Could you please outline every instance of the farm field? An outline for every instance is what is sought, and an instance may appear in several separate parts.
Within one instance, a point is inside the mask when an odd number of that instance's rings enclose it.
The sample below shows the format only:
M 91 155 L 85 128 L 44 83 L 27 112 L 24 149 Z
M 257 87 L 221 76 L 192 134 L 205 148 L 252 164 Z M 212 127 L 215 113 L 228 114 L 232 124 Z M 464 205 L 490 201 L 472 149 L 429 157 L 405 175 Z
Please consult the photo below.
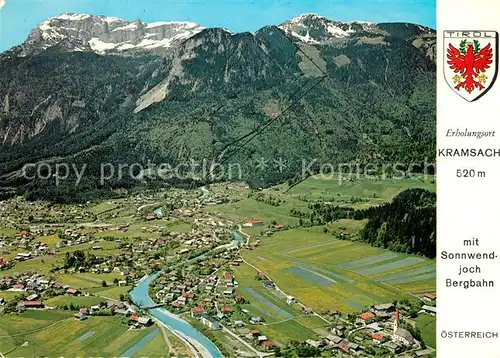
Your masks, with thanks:
M 68 306 L 72 304 L 81 307 L 89 307 L 94 305 L 98 305 L 99 303 L 104 301 L 104 299 L 98 297 L 92 296 L 74 296 L 76 297 L 64 295 L 60 296 L 53 297 L 44 301 L 44 305 L 51 307 L 59 307 Z
M 308 339 L 317 339 L 318 335 L 311 329 L 308 328 L 296 320 L 289 320 L 285 321 L 267 325 L 261 325 L 252 327 L 259 330 L 262 334 L 272 338 L 275 341 L 282 344 L 292 340 L 297 340 L 302 341 Z
M 39 238 L 39 241 L 44 244 L 48 246 L 56 246 L 54 245 L 61 241 L 58 235 L 49 235 L 47 236 L 43 236 Z
M 56 278 L 61 283 L 68 285 L 73 288 L 80 289 L 85 289 L 97 287 L 102 287 L 102 281 L 105 280 L 108 286 L 113 286 L 114 279 L 122 279 L 122 277 L 119 273 L 113 272 L 114 273 L 104 274 L 81 273 L 79 274 L 65 274 L 57 275 Z
M 160 331 L 158 335 L 157 333 L 154 338 L 153 338 L 146 344 L 145 344 L 143 348 L 138 350 L 134 355 L 130 356 L 134 358 L 149 357 L 169 357 L 169 350 L 162 334 Z
M 90 292 L 101 297 L 107 298 L 110 299 L 118 300 L 120 299 L 120 295 L 124 295 L 126 298 L 129 291 L 130 291 L 132 287 L 130 286 L 115 286 L 113 287 L 105 287 L 97 288 L 89 290 L 89 292 Z
M 214 330 L 210 332 L 215 336 L 218 341 L 218 344 L 224 348 L 228 352 L 233 353 L 224 358 L 240 358 L 239 352 L 247 352 L 249 351 L 248 347 L 247 347 L 237 340 L 232 336 L 225 333 L 221 330 Z
M 52 255 L 50 256 L 36 257 L 32 259 L 25 261 L 18 262 L 11 268 L 0 272 L 0 277 L 5 277 L 7 276 L 20 274 L 28 272 L 36 272 L 44 274 L 48 274 L 51 269 L 55 266 L 57 266 L 60 256 Z
M 143 228 L 149 229 L 147 228 L 165 227 L 162 231 L 173 232 L 187 232 L 191 230 L 191 224 L 187 223 L 178 222 L 174 223 L 168 221 L 162 220 L 156 220 L 149 222 L 140 222 L 134 223 L 129 226 L 126 231 L 120 231 L 112 229 L 98 233 L 94 236 L 104 238 L 104 237 L 127 238 L 135 238 L 139 237 L 144 238 L 157 238 L 161 236 L 161 232 L 148 232 L 143 230 Z
M 191 350 L 176 336 L 171 332 L 168 330 L 161 327 L 159 328 L 162 329 L 165 339 L 168 339 L 168 341 L 170 344 L 171 349 L 172 347 L 172 352 L 170 353 L 174 353 L 179 355 L 183 357 L 191 357 L 192 355 Z
M 134 356 L 139 352 L 145 348 L 157 337 L 161 337 L 160 328 L 156 327 L 155 329 L 149 332 L 133 345 L 126 351 L 122 354 L 122 358 L 126 358 Z
M 118 248 L 115 242 L 102 241 L 98 243 L 89 243 L 73 246 L 67 246 L 61 249 L 54 255 L 50 255 L 38 256 L 25 261 L 17 262 L 12 268 L 5 270 L 0 273 L 0 277 L 25 273 L 30 272 L 35 272 L 43 274 L 48 274 L 51 269 L 61 265 L 67 252 L 72 252 L 77 250 L 81 250 L 99 256 L 103 256 L 115 254 L 122 252 Z M 58 275 L 62 283 L 67 284 L 76 288 L 83 288 L 94 287 L 101 284 L 103 279 L 107 280 L 111 286 L 115 277 L 120 279 L 120 274 L 115 272 L 105 275 L 95 275 L 90 273 L 86 273 L 78 276 L 74 275 Z M 94 246 L 100 246 L 102 250 L 95 250 L 91 248 Z M 14 252 L 11 256 L 16 256 Z
M 158 327 L 151 327 L 140 330 L 130 330 L 123 319 L 114 317 L 91 317 L 84 321 L 79 321 L 72 318 L 70 311 L 39 311 L 37 312 L 26 312 L 19 316 L 8 316 L 3 318 L 0 324 L 1 333 L 0 344 L 4 355 L 21 357 L 32 356 L 34 350 L 38 356 L 47 356 L 51 357 L 64 355 L 85 356 L 120 356 Z M 4 337 L 4 333 L 10 335 L 10 337 Z
M 415 176 L 415 178 L 397 179 L 380 179 L 374 180 L 366 179 L 358 180 L 353 177 L 352 182 L 347 175 L 342 181 L 339 177 L 328 178 L 320 176 L 313 176 L 295 186 L 288 191 L 288 195 L 299 195 L 312 200 L 334 198 L 336 201 L 349 199 L 352 197 L 365 198 L 369 204 L 378 204 L 389 201 L 399 193 L 407 189 L 414 188 L 423 188 L 431 191 L 435 191 L 434 176 L 427 175 L 427 177 L 421 176 Z
M 99 256 L 110 255 L 120 253 L 115 242 L 102 241 L 98 243 L 89 243 L 73 246 L 67 246 L 61 249 L 54 255 L 48 255 L 35 257 L 29 260 L 18 262 L 11 269 L 5 270 L 0 273 L 0 277 L 8 275 L 14 275 L 29 272 L 34 272 L 46 274 L 53 268 L 61 264 L 64 257 L 67 252 L 72 252 L 76 250 L 81 250 Z M 13 252 L 10 256 L 6 254 L 5 258 L 12 258 L 17 254 Z M 100 246 L 102 250 L 95 250 L 91 248 L 94 246 Z
M 226 218 L 234 222 L 242 222 L 248 219 L 258 219 L 265 220 L 266 225 L 267 224 L 274 220 L 278 223 L 289 225 L 298 225 L 299 219 L 291 216 L 289 211 L 293 208 L 304 210 L 307 210 L 307 203 L 301 201 L 296 199 L 286 197 L 282 199 L 285 201 L 280 206 L 276 207 L 258 201 L 252 198 L 246 198 L 240 201 L 228 204 L 215 205 L 206 207 L 207 212 Z M 272 195 L 277 195 L 273 191 Z M 259 230 L 263 229 L 255 227 Z
M 210 205 L 205 208 L 206 212 L 224 217 L 236 223 L 240 223 L 249 219 L 259 219 L 264 220 L 265 227 L 273 222 L 292 226 L 296 226 L 300 220 L 296 217 L 290 215 L 290 211 L 294 209 L 305 213 L 309 213 L 308 204 L 320 200 L 334 202 L 341 206 L 346 206 L 358 209 L 366 208 L 388 202 L 397 194 L 407 189 L 414 188 L 423 188 L 431 191 L 435 191 L 434 176 L 429 175 L 403 179 L 383 179 L 373 180 L 365 179 L 341 180 L 337 177 L 329 178 L 318 176 L 311 177 L 291 188 L 284 184 L 270 189 L 266 189 L 258 193 L 266 197 L 272 197 L 280 200 L 279 206 L 272 206 L 248 196 L 250 189 L 227 189 L 227 193 L 234 201 L 226 204 Z M 254 236 L 259 233 L 264 227 L 257 227 L 253 228 L 245 228 L 245 231 Z M 222 187 L 214 187 L 214 192 L 222 191 Z M 364 222 L 351 223 L 357 227 Z M 357 202 L 352 202 L 352 198 L 357 198 Z M 336 226 L 335 222 L 329 225 Z
M 42 330 L 47 327 L 60 321 L 66 320 L 70 314 L 68 311 L 62 311 L 54 310 L 49 313 L 46 311 L 27 311 L 20 315 L 3 316 L 0 322 L 0 352 L 4 354 L 13 350 L 19 345 L 24 343 L 23 337 L 23 333 L 27 333 L 27 331 L 37 331 Z
M 242 252 L 244 259 L 250 264 L 263 271 L 284 291 L 296 297 L 299 301 L 320 311 L 326 311 L 333 309 L 343 312 L 354 312 L 378 303 L 385 303 L 409 298 L 413 295 L 425 292 L 435 292 L 435 262 L 426 258 L 392 252 L 353 241 L 334 239 L 330 234 L 326 234 L 319 228 L 299 228 L 281 232 L 262 240 L 261 246 L 251 251 Z
M 103 202 L 98 204 L 91 208 L 91 211 L 98 215 L 111 211 L 115 210 L 121 207 L 120 206 L 120 205 L 114 202 L 108 202 L 110 201 L 106 202 Z
M 14 299 L 15 297 L 16 296 L 20 294 L 20 292 L 12 291 L 0 291 L 0 298 L 2 298 L 8 301 Z
M 255 279 L 257 271 L 248 265 L 242 264 L 243 265 L 233 267 L 233 272 L 239 284 L 237 292 L 244 296 L 249 303 L 242 305 L 242 308 L 249 311 L 249 316 L 259 316 L 264 319 L 264 324 L 252 326 L 250 325 L 246 328 L 254 328 L 259 330 L 278 342 L 284 344 L 290 340 L 303 340 L 318 337 L 314 329 L 325 327 L 329 324 L 317 316 L 307 315 L 303 313 L 298 305 L 290 305 L 286 303 L 286 296 L 276 291 L 264 288 L 262 282 Z
M 436 348 L 436 317 L 424 314 L 417 316 L 417 318 L 413 319 L 417 324 L 417 325 L 420 330 L 423 339 L 426 344 L 432 348 Z
M 101 241 L 97 243 L 86 243 L 78 245 L 72 246 L 67 246 L 60 249 L 56 256 L 61 257 L 67 252 L 71 252 L 77 250 L 87 251 L 97 256 L 102 256 L 115 254 L 120 253 L 117 243 L 110 241 Z M 92 249 L 98 245 L 101 249 Z

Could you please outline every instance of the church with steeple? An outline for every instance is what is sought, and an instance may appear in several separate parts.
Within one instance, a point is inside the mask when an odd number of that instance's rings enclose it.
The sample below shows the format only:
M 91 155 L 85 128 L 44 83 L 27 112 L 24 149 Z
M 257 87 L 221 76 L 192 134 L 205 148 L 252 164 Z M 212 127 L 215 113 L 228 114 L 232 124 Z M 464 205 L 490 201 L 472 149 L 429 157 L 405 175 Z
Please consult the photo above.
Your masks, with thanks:
M 410 332 L 407 330 L 399 326 L 400 316 L 399 311 L 400 310 L 396 309 L 394 324 L 393 329 L 393 333 L 392 337 L 395 342 L 400 343 L 406 346 L 410 346 L 414 344 L 414 339 Z

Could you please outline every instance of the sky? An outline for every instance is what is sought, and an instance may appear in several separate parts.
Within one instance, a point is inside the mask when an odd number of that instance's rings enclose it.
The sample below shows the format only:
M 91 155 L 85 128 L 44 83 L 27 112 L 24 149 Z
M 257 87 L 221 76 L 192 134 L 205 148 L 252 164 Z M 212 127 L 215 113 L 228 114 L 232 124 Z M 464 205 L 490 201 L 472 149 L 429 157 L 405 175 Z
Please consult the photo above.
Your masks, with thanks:
M 31 31 L 48 18 L 67 12 L 119 17 L 129 21 L 140 19 L 145 22 L 164 21 L 191 21 L 206 27 L 223 27 L 233 32 L 254 31 L 266 25 L 277 25 L 289 19 L 304 13 L 315 13 L 337 21 L 407 22 L 436 28 L 436 0 L 291 0 L 287 1 L 283 0 L 0 0 L 0 53 L 25 41 Z

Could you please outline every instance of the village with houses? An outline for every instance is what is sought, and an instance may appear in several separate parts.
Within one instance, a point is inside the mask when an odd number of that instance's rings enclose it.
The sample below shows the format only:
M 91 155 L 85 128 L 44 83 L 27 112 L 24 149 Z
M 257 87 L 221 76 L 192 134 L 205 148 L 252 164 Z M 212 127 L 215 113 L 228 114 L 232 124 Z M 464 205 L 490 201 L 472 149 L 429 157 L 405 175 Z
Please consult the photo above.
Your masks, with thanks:
M 116 355 L 133 352 L 133 356 L 164 349 L 167 356 L 236 357 L 294 356 L 371 357 L 435 357 L 435 338 L 436 301 L 435 290 L 422 283 L 414 290 L 408 287 L 417 280 L 385 279 L 390 276 L 419 278 L 433 263 L 429 260 L 399 256 L 382 250 L 370 252 L 374 268 L 385 263 L 378 276 L 369 274 L 370 257 L 360 254 L 348 260 L 339 253 L 339 265 L 303 258 L 300 252 L 324 253 L 330 242 L 334 253 L 335 247 L 349 244 L 345 238 L 355 236 L 345 224 L 337 228 L 343 239 L 336 239 L 329 230 L 304 227 L 293 217 L 288 217 L 277 209 L 275 214 L 267 215 L 261 210 L 271 206 L 249 194 L 249 188 L 243 185 L 221 184 L 198 190 L 174 190 L 164 193 L 144 193 L 105 202 L 76 205 L 53 204 L 40 202 L 30 203 L 18 198 L 0 202 L 0 321 L 37 319 L 50 330 L 66 322 L 86 340 L 99 336 L 99 328 L 91 322 L 103 320 L 131 337 L 124 340 L 123 352 L 118 347 Z M 29 333 L 29 327 L 10 329 L 7 324 L 0 324 L 0 352 L 6 357 L 27 351 L 31 344 L 43 345 L 39 333 Z M 301 199 L 284 194 L 275 189 L 259 193 L 273 202 L 290 200 L 299 203 Z M 343 290 L 355 293 L 360 301 L 344 298 Z M 91 349 L 88 343 L 81 352 L 98 353 L 99 345 Z M 403 260 L 412 264 L 390 268 L 391 263 Z M 355 263 L 365 270 L 363 276 L 357 271 Z M 372 285 L 373 293 L 365 292 Z M 93 325 L 84 333 L 86 325 Z

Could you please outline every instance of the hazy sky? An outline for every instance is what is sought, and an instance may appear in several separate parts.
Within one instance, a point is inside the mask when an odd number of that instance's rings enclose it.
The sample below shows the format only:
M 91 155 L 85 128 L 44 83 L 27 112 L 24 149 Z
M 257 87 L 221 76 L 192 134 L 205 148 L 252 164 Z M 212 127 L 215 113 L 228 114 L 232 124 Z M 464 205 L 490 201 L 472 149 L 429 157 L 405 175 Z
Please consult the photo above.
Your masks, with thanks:
M 0 8 L 0 51 L 4 51 L 15 45 L 22 43 L 33 29 L 46 19 L 65 12 L 84 13 L 119 17 L 128 20 L 140 19 L 146 22 L 161 21 L 191 21 L 207 27 L 224 27 L 234 32 L 253 31 L 270 24 L 279 24 L 288 19 L 304 13 L 316 13 L 334 20 L 345 21 L 357 20 L 379 22 L 411 22 L 435 28 L 436 16 L 435 0 L 293 0 L 289 1 L 271 0 L 110 0 L 7 0 L 4 6 Z

